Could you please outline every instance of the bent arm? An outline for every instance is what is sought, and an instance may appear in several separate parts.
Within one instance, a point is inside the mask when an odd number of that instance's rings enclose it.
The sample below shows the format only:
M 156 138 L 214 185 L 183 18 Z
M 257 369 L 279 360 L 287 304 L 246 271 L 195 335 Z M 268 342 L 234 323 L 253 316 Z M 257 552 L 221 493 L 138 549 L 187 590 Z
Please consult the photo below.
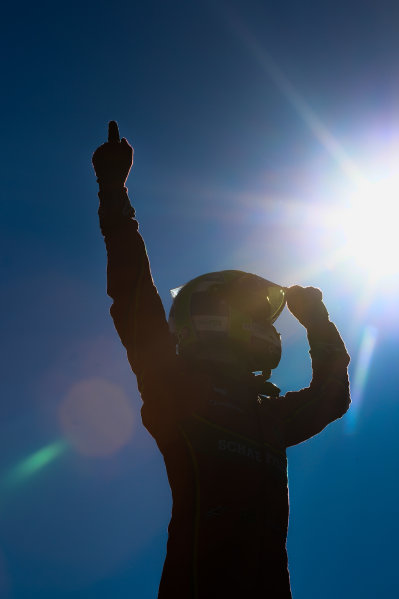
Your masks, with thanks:
M 113 302 L 110 310 L 115 327 L 126 350 L 129 362 L 137 378 L 138 387 L 143 401 L 142 414 L 143 423 L 158 442 L 168 442 L 175 434 L 176 429 L 175 425 L 181 413 L 181 383 L 174 343 L 168 327 L 164 309 L 151 275 L 149 262 L 144 242 L 138 231 L 138 222 L 132 218 L 124 218 L 115 226 L 107 228 L 99 216 L 107 250 L 107 291 Z
M 323 430 L 328 424 L 344 415 L 350 404 L 349 382 L 347 369 L 350 359 L 343 342 L 335 325 L 329 320 L 320 325 L 308 331 L 313 377 L 309 387 L 300 391 L 287 393 L 285 397 L 275 400 L 279 405 L 282 429 L 287 447 L 303 442 Z

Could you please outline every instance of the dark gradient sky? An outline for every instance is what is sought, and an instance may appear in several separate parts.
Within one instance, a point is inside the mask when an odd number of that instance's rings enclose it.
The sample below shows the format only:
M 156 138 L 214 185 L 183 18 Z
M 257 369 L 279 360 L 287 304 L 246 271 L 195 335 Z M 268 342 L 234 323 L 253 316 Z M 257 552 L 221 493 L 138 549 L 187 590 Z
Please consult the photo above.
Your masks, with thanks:
M 167 308 L 170 304 L 169 290 L 201 273 L 226 268 L 246 269 L 281 283 L 321 286 L 332 319 L 338 324 L 352 357 L 351 371 L 354 406 L 350 413 L 316 438 L 289 450 L 291 516 L 288 546 L 294 599 L 370 599 L 399 596 L 397 573 L 399 409 L 397 393 L 399 373 L 397 253 L 385 251 L 376 264 L 361 267 L 354 257 L 365 218 L 361 207 L 348 225 L 346 210 L 355 170 L 371 177 L 389 164 L 399 165 L 399 3 L 391 1 L 303 2 L 149 0 L 148 1 L 10 3 L 1 10 L 2 81 L 0 129 L 2 133 L 0 251 L 2 291 L 0 405 L 0 596 L 5 599 L 150 599 L 155 597 L 162 566 L 171 501 L 163 463 L 153 440 L 141 425 L 139 392 L 110 319 L 105 287 L 105 252 L 98 228 L 96 186 L 90 160 L 95 147 L 105 141 L 107 120 L 117 119 L 122 134 L 135 146 L 135 165 L 128 184 L 150 255 L 154 278 Z M 272 378 L 284 391 L 308 385 L 310 366 L 304 330 L 285 312 L 278 321 L 283 338 L 283 360 Z M 377 220 L 369 245 L 376 253 L 382 242 L 379 233 L 398 220 L 392 205 L 385 223 Z M 372 200 L 378 211 L 381 194 Z M 331 209 L 342 216 L 334 221 Z

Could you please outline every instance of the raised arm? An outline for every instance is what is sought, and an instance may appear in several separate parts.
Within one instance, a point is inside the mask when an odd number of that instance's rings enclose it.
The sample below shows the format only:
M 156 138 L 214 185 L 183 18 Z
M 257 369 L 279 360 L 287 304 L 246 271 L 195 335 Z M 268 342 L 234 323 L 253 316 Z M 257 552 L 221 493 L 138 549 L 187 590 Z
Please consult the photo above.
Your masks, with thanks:
M 305 288 L 295 286 L 288 289 L 286 294 L 288 308 L 307 330 L 312 362 L 313 377 L 309 387 L 300 391 L 287 393 L 285 397 L 276 400 L 278 409 L 281 413 L 282 428 L 286 446 L 295 445 L 317 434 L 331 422 L 342 416 L 348 409 L 350 402 L 349 383 L 347 369 L 350 359 L 343 342 L 334 324 L 330 322 L 328 313 L 322 301 L 322 294 L 320 290 L 311 287 Z
M 138 379 L 139 387 L 141 391 L 146 373 L 153 376 L 155 371 L 174 359 L 174 347 L 167 323 L 163 306 L 152 279 L 149 262 L 144 242 L 138 231 L 138 223 L 134 218 L 135 212 L 130 203 L 125 183 L 133 163 L 133 149 L 124 137 L 120 141 L 117 123 L 112 120 L 109 124 L 108 140 L 95 151 L 92 160 L 99 185 L 99 212 L 100 225 L 105 241 L 108 261 L 107 266 L 107 293 L 113 300 L 111 313 L 115 326 L 128 355 L 129 362 Z

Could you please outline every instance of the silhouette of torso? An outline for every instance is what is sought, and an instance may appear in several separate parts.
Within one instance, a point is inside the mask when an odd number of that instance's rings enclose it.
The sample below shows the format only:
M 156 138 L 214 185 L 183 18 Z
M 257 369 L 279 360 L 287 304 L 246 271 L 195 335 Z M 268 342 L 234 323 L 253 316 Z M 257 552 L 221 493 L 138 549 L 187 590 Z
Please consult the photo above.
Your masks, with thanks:
M 173 498 L 167 553 L 158 597 L 175 599 L 252 598 L 287 599 L 291 597 L 285 544 L 288 520 L 288 503 L 286 447 L 299 443 L 318 433 L 330 422 L 343 415 L 349 404 L 349 387 L 347 375 L 348 354 L 336 328 L 330 321 L 310 339 L 313 374 L 312 382 L 308 388 L 277 398 L 260 397 L 251 384 L 219 380 L 188 368 L 176 354 L 161 301 L 152 280 L 147 254 L 135 220 L 129 218 L 110 228 L 103 227 L 108 257 L 108 293 L 113 300 L 111 314 L 136 376 L 143 401 L 142 421 L 156 441 L 164 457 Z

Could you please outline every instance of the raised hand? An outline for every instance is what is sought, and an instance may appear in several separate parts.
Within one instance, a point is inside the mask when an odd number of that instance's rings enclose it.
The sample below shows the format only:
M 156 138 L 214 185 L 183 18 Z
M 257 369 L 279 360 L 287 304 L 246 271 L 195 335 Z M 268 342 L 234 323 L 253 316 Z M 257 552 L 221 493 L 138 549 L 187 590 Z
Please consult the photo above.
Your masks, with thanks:
M 100 188 L 123 188 L 133 163 L 133 149 L 124 137 L 120 140 L 118 125 L 115 121 L 110 121 L 108 125 L 108 141 L 100 146 L 93 154 L 92 161 Z
M 291 312 L 304 327 L 308 329 L 313 326 L 327 322 L 329 317 L 327 310 L 322 300 L 322 293 L 320 289 L 312 287 L 303 287 L 296 285 L 286 289 L 286 299 L 288 308 Z

